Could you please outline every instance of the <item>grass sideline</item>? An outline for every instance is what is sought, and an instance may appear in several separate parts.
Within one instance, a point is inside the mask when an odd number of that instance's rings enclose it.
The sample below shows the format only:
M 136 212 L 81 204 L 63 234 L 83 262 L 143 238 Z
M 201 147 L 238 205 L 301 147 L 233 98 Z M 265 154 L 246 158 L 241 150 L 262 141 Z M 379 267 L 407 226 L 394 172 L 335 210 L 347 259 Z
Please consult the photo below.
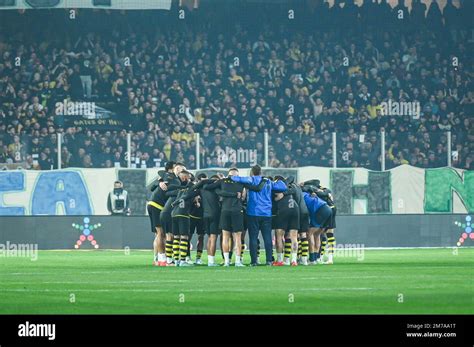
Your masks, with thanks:
M 39 251 L 37 261 L 32 261 L 28 258 L 0 257 L 0 314 L 259 314 L 471 314 L 474 310 L 474 248 L 457 248 L 457 256 L 452 248 L 426 249 L 366 250 L 363 261 L 358 261 L 356 257 L 335 257 L 335 265 L 300 266 L 296 267 L 212 268 L 201 266 L 181 268 L 152 266 L 152 251 L 130 251 L 128 255 L 124 252 L 102 250 L 94 251 Z

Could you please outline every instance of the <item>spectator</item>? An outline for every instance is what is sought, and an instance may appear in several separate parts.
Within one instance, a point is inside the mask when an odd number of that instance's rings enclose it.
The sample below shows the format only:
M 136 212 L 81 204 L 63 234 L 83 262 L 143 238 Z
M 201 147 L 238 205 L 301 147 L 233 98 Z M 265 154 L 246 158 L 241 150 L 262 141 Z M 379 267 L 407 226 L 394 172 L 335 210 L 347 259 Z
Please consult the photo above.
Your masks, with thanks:
M 221 8 L 208 8 L 204 2 L 201 9 L 186 14 L 193 19 L 178 31 L 170 30 L 175 24 L 171 12 L 154 13 L 155 21 L 144 20 L 151 15 L 145 11 L 130 16 L 130 27 L 123 26 L 119 13 L 112 12 L 81 10 L 81 30 L 61 31 L 56 28 L 66 26 L 59 12 L 48 13 L 47 21 L 40 12 L 33 17 L 8 11 L 0 11 L 0 20 L 5 24 L 5 34 L 0 40 L 0 161 L 26 162 L 30 168 L 49 169 L 56 159 L 54 132 L 64 132 L 62 167 L 98 167 L 125 166 L 126 129 L 110 131 L 61 126 L 53 116 L 55 102 L 68 98 L 111 104 L 124 109 L 133 116 L 132 159 L 149 167 L 173 159 L 187 161 L 189 169 L 195 165 L 195 133 L 200 133 L 200 162 L 202 167 L 237 165 L 248 166 L 252 163 L 229 163 L 218 158 L 219 150 L 257 150 L 257 164 L 263 164 L 263 130 L 269 133 L 269 165 L 276 167 L 292 167 L 308 165 L 332 166 L 331 132 L 337 132 L 337 165 L 380 169 L 380 130 L 386 130 L 386 168 L 406 163 L 422 167 L 446 166 L 447 140 L 441 140 L 443 132 L 450 130 L 457 155 L 452 164 L 465 169 L 472 167 L 473 145 L 472 120 L 474 100 L 472 88 L 472 67 L 467 63 L 472 55 L 465 42 L 469 31 L 467 12 L 470 2 L 463 2 L 459 10 L 450 0 L 443 10 L 433 1 L 428 10 L 423 2 L 414 0 L 408 23 L 397 23 L 397 10 L 408 11 L 400 0 L 394 9 L 384 2 L 365 1 L 360 8 L 347 1 L 344 7 L 318 3 L 314 11 L 306 11 L 301 2 L 304 19 L 291 24 L 274 20 L 279 14 L 279 6 L 248 14 L 244 5 L 232 4 L 233 17 L 221 22 L 216 14 Z M 422 106 L 419 117 L 384 116 L 381 104 L 390 100 L 396 102 L 416 101 Z M 13 59 L 20 55 L 23 63 L 16 67 Z M 94 24 L 94 33 L 87 33 L 88 24 Z M 454 56 L 460 62 L 456 68 L 451 64 Z M 41 28 L 31 34 L 30 27 Z M 158 28 L 151 23 L 164 23 Z

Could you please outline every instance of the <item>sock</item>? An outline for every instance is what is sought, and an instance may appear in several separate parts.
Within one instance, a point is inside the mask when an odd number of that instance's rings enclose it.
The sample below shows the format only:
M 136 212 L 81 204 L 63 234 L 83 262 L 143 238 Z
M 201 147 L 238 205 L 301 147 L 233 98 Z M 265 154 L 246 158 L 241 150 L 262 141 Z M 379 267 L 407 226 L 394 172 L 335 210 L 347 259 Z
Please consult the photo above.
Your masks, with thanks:
M 285 258 L 289 258 L 291 253 L 291 239 L 285 239 L 284 248 L 284 256 Z
M 302 244 L 301 246 L 302 242 L 301 239 L 298 239 L 298 253 L 297 251 L 298 257 L 301 257 L 302 255 Z
M 224 257 L 225 264 L 229 264 L 230 262 L 229 252 L 225 252 L 223 253 Z
M 283 260 L 283 253 L 277 253 L 277 262 L 282 262 Z
M 322 234 L 321 238 L 321 242 L 320 253 L 322 257 L 325 253 L 326 248 L 327 240 L 326 236 L 323 236 Z
M 215 256 L 208 255 L 208 264 L 214 264 L 215 262 Z
M 296 262 L 297 260 L 297 252 L 291 252 L 291 260 L 292 262 Z
M 196 259 L 201 259 L 203 251 L 201 250 L 197 250 Z
M 320 258 L 320 253 L 318 252 L 313 253 L 316 255 L 314 257 L 316 261 L 317 260 Z
M 191 256 L 190 252 L 190 248 L 191 242 L 188 242 L 187 249 L 187 257 L 190 257 Z
M 165 250 L 167 259 L 168 258 L 172 258 L 173 256 L 173 241 L 169 241 L 167 240 L 165 244 Z
M 335 240 L 334 233 L 327 233 L 327 239 L 328 249 L 328 253 L 331 257 L 334 253 L 335 243 Z
M 229 254 L 229 262 L 231 260 L 233 255 L 233 251 L 230 251 Z
M 185 261 L 187 256 L 188 248 L 188 246 L 189 244 L 187 239 L 181 239 L 179 245 L 180 255 L 180 259 L 181 261 Z
M 243 259 L 245 249 L 245 245 L 242 241 L 241 248 L 241 256 Z
M 158 261 L 161 262 L 166 261 L 166 258 L 165 253 L 158 253 Z
M 236 256 L 236 264 L 239 263 L 241 263 L 241 256 Z
M 307 238 L 302 238 L 301 241 L 301 256 L 303 257 L 308 256 L 309 244 L 309 243 Z
M 180 252 L 180 239 L 177 237 L 175 237 L 173 241 L 173 257 L 175 261 L 177 261 L 179 260 Z

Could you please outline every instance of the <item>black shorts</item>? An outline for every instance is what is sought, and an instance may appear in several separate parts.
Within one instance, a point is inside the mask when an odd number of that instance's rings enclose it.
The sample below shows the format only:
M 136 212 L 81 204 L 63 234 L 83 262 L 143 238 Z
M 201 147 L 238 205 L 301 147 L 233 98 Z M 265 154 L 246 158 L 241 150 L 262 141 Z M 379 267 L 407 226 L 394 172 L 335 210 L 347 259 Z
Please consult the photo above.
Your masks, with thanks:
M 300 216 L 300 218 L 299 233 L 303 233 L 308 232 L 310 226 L 309 223 L 309 216 L 308 214 L 304 214 Z
M 204 235 L 203 219 L 201 218 L 196 218 L 190 217 L 190 235 L 191 237 L 194 233 L 195 232 L 199 235 Z
M 161 222 L 160 218 L 161 210 L 151 205 L 147 205 L 147 209 L 151 224 L 151 231 L 154 233 L 156 233 L 156 227 L 161 227 Z
M 190 232 L 190 218 L 184 217 L 172 217 L 172 223 L 173 235 L 178 236 L 188 236 L 190 235 L 189 230 Z
M 272 224 L 274 229 L 281 229 L 287 232 L 291 230 L 298 230 L 300 226 L 299 210 L 295 209 L 287 209 L 289 210 L 284 210 L 279 213 L 276 217 L 272 218 Z
M 172 228 L 172 222 L 171 213 L 163 213 L 163 211 L 161 211 L 160 216 L 160 220 L 162 228 L 165 233 L 173 233 Z
M 336 227 L 336 216 L 337 210 L 336 206 L 334 206 L 331 208 L 332 212 L 328 225 L 326 229 L 335 229 Z
M 240 232 L 244 230 L 244 223 L 243 221 L 244 217 L 242 212 L 221 211 L 220 222 L 220 229 L 225 230 L 231 232 Z
M 276 224 L 277 218 L 279 216 L 275 215 L 272 214 L 271 226 L 272 230 L 277 229 L 277 222 Z
M 332 209 L 326 204 L 324 204 L 317 210 L 315 214 L 311 216 L 311 220 L 310 223 L 311 227 L 315 227 L 317 228 L 324 229 L 328 228 L 329 223 L 331 219 L 332 213 Z
M 216 217 L 204 217 L 203 220 L 203 228 L 205 232 L 209 235 L 219 235 L 221 234 L 221 230 L 219 227 L 219 216 L 214 216 Z

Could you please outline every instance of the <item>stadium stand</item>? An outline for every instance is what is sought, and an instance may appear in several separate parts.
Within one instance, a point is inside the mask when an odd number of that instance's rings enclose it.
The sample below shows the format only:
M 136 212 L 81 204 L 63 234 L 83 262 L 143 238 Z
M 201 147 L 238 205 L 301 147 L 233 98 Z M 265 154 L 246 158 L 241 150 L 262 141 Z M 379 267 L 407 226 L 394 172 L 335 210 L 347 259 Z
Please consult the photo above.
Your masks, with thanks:
M 453 167 L 473 170 L 474 137 L 473 126 L 474 104 L 472 60 L 473 50 L 472 23 L 473 1 L 461 1 L 459 9 L 450 2 L 441 10 L 435 1 L 427 8 L 421 1 L 414 0 L 411 10 L 400 4 L 393 8 L 385 2 L 365 1 L 361 7 L 342 0 L 331 7 L 323 1 L 299 1 L 290 6 L 296 19 L 289 19 L 288 6 L 227 0 L 217 12 L 214 5 L 202 0 L 200 7 L 191 11 L 185 6 L 186 21 L 178 19 L 176 2 L 170 11 L 137 11 L 125 12 L 100 10 L 79 10 L 75 19 L 70 19 L 68 11 L 27 11 L 23 13 L 0 11 L 0 22 L 6 24 L 0 39 L 0 163 L 23 163 L 27 168 L 47 170 L 56 167 L 57 133 L 63 133 L 62 167 L 126 167 L 127 132 L 132 131 L 132 155 L 151 168 L 168 160 L 184 161 L 192 170 L 196 166 L 195 134 L 200 133 L 201 168 L 240 165 L 231 162 L 221 163 L 216 153 L 227 148 L 257 150 L 257 163 L 263 164 L 263 131 L 269 131 L 269 167 L 332 166 L 332 132 L 337 132 L 337 166 L 380 170 L 380 130 L 386 133 L 386 169 L 405 164 L 426 168 L 447 166 L 447 131 L 451 132 Z M 115 106 L 132 118 L 130 128 L 103 130 L 63 126 L 54 117 L 55 103 L 64 99 L 105 103 Z M 417 116 L 382 116 L 381 102 L 419 102 L 422 112 Z M 265 15 L 251 13 L 250 6 L 265 6 Z M 36 32 L 27 31 L 34 23 Z

